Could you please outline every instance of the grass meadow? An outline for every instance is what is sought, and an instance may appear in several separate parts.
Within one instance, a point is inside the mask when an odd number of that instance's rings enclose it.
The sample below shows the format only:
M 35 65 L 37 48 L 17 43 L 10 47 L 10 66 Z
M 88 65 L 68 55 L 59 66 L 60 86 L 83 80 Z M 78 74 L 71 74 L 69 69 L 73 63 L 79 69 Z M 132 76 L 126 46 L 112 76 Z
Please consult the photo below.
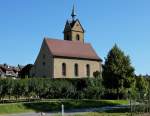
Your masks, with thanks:
M 65 111 L 66 110 L 76 109 L 89 108 L 99 108 L 105 106 L 111 106 L 124 104 L 128 104 L 128 101 L 126 100 L 45 100 L 41 101 L 28 102 L 20 103 L 10 103 L 0 104 L 0 114 L 9 114 L 16 113 L 33 112 L 54 112 L 61 111 L 61 105 L 64 104 Z M 97 115 L 97 113 L 94 114 Z

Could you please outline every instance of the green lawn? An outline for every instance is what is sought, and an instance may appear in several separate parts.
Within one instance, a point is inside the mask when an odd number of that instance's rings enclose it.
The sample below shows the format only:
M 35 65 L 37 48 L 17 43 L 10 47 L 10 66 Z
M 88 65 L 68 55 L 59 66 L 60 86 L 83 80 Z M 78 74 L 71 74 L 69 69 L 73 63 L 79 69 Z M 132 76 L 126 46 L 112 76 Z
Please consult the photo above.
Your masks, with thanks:
M 73 116 L 130 116 L 130 114 L 128 113 L 100 113 L 94 112 L 92 113 L 86 113 L 82 114 L 70 115 Z M 62 116 L 60 115 L 53 115 L 56 116 Z
M 126 100 L 62 100 L 64 101 L 60 100 L 55 100 L 51 101 L 49 100 L 47 101 L 42 101 L 27 103 L 14 103 L 4 104 L 0 104 L 0 114 L 14 113 L 29 112 L 37 112 L 44 111 L 42 112 L 56 111 L 60 111 L 61 109 L 61 105 L 63 102 L 65 109 L 66 110 L 78 108 L 90 108 L 95 107 L 110 106 L 122 104 L 128 104 L 128 101 Z
M 73 116 L 129 116 L 129 114 L 125 113 L 97 113 L 93 112 L 95 113 L 88 113 L 75 115 Z

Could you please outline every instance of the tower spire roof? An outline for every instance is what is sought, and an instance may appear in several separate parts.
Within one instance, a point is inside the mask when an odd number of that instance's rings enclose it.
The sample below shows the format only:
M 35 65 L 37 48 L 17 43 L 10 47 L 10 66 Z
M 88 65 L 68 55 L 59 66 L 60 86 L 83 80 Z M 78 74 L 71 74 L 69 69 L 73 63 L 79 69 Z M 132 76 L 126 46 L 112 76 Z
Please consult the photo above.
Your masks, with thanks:
M 76 15 L 75 10 L 75 5 L 73 3 L 72 14 L 71 12 L 72 20 L 75 20 Z

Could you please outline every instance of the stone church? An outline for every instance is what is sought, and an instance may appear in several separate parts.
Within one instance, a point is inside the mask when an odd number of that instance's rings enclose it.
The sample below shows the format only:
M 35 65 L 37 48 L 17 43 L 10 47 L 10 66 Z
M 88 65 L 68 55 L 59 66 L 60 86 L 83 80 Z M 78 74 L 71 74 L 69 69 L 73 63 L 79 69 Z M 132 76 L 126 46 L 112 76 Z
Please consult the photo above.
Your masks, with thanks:
M 31 76 L 36 77 L 40 77 L 59 78 L 76 78 L 93 77 L 93 73 L 97 71 L 101 72 L 102 70 L 102 66 L 101 62 L 102 62 L 101 58 L 97 55 L 95 51 L 92 47 L 90 43 L 86 43 L 84 39 L 84 35 L 85 31 L 80 22 L 76 17 L 75 11 L 73 6 L 71 17 L 72 15 L 72 19 L 66 22 L 64 29 L 64 40 L 49 38 L 44 38 L 40 51 L 35 62 L 31 71 Z

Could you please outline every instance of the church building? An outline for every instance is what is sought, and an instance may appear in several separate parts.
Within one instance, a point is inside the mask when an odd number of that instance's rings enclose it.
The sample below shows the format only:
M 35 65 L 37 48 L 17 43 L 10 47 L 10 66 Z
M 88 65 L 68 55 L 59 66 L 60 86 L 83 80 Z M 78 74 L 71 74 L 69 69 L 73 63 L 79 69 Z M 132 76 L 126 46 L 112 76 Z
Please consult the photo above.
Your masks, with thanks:
M 97 55 L 95 51 L 92 47 L 90 43 L 86 43 L 84 38 L 84 34 L 85 32 L 80 22 L 76 17 L 75 10 L 73 6 L 71 17 L 72 15 L 72 19 L 67 21 L 64 28 L 64 40 L 58 39 L 48 38 L 44 38 L 40 51 L 35 62 L 31 71 L 31 76 L 36 77 L 40 77 L 59 78 L 76 78 L 93 77 L 93 73 L 97 71 L 101 72 L 102 70 L 102 66 L 101 62 L 102 62 L 101 58 Z

